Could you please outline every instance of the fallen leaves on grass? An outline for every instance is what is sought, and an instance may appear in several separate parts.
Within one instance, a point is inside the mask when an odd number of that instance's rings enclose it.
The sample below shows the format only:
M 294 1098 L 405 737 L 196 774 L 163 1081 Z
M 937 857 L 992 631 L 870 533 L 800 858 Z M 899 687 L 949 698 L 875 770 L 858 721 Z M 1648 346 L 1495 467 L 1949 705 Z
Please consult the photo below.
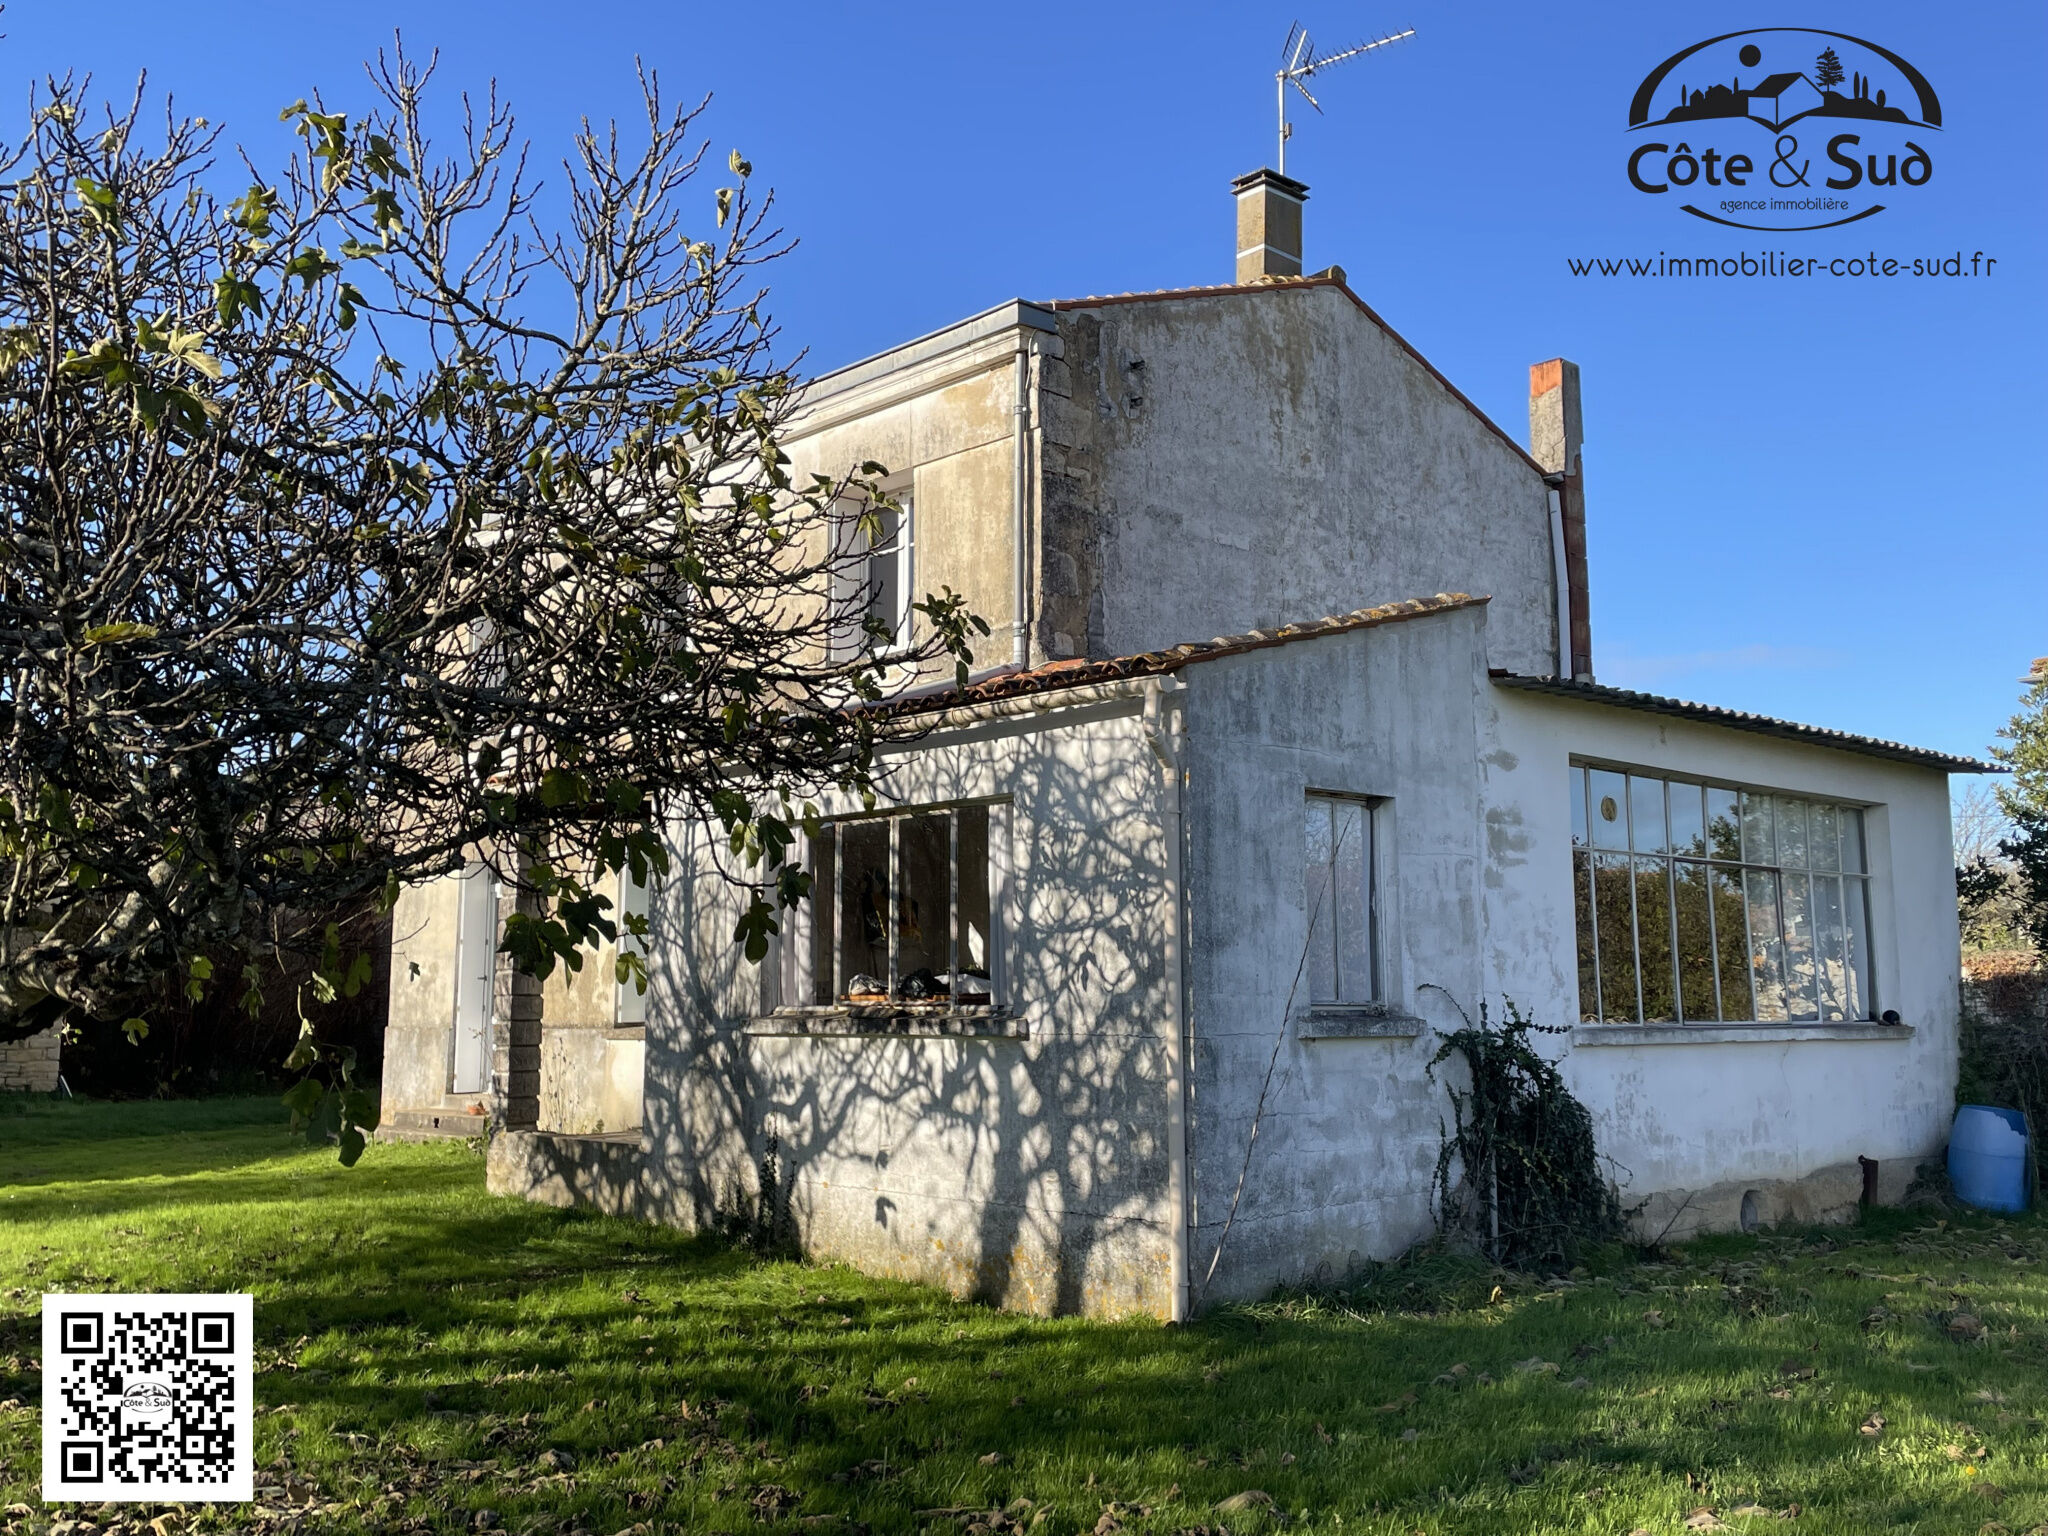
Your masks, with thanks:
M 1227 1497 L 1213 1506 L 1214 1512 L 1227 1515 L 1244 1513 L 1251 1510 L 1271 1507 L 1274 1501 L 1271 1495 L 1261 1490 L 1249 1489 Z
M 1875 1438 L 1882 1434 L 1887 1422 L 1884 1415 L 1880 1413 L 1872 1412 L 1859 1427 L 1859 1434 Z
M 1979 1317 L 1966 1311 L 1958 1311 L 1951 1314 L 1944 1324 L 1944 1331 L 1951 1340 L 1960 1343 L 1970 1343 L 1984 1337 L 1985 1326 Z
M 1410 1392 L 1379 1406 L 1375 1411 L 1382 1413 L 1398 1412 L 1408 1407 L 1415 1405 L 1418 1400 L 1415 1394 Z
M 1702 1507 L 1691 1512 L 1682 1522 L 1682 1528 L 1691 1531 L 1717 1531 L 1729 1529 L 1726 1522 L 1720 1519 L 1711 1508 Z
M 1781 1362 L 1778 1368 L 1780 1376 L 1790 1380 L 1803 1380 L 1815 1378 L 1818 1369 L 1813 1363 L 1794 1357 Z
M 1514 1368 L 1517 1372 L 1527 1374 L 1556 1374 L 1561 1369 L 1556 1362 L 1545 1360 L 1540 1357 L 1532 1357 L 1527 1360 L 1516 1362 Z
M 1643 1313 L 1642 1321 L 1653 1330 L 1660 1330 L 1669 1326 L 1660 1309 L 1653 1309 Z
M 1112 1501 L 1104 1505 L 1094 1529 L 1094 1536 L 1112 1536 L 1124 1530 L 1127 1521 L 1143 1519 L 1151 1514 L 1151 1506 Z

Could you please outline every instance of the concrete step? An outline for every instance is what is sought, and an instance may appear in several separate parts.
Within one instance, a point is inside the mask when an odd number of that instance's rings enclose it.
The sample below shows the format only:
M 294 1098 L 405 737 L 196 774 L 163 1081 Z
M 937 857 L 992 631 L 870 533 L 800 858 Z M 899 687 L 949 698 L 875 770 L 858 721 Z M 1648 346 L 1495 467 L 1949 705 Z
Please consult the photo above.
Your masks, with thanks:
M 414 1141 L 474 1137 L 484 1135 L 490 1122 L 486 1113 L 470 1113 L 464 1106 L 451 1106 L 436 1110 L 397 1110 L 384 1117 L 376 1133 L 377 1139 L 388 1141 Z

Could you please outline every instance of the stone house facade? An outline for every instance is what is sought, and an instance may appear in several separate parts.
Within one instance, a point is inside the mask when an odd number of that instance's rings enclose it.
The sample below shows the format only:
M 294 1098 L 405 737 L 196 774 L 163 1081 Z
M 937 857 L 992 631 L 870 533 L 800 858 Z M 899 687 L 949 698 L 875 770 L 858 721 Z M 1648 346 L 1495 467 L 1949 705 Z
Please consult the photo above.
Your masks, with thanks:
M 1577 369 L 1560 359 L 1532 367 L 1526 444 L 1492 423 L 1348 288 L 1262 239 L 1225 287 L 1004 306 L 814 381 L 789 446 L 798 473 L 872 459 L 890 466 L 907 515 L 869 553 L 875 592 L 963 591 L 1009 651 L 963 689 L 905 689 L 924 734 L 886 755 L 880 804 L 830 803 L 809 859 L 821 891 L 756 968 L 732 949 L 735 889 L 703 827 L 674 827 L 675 873 L 644 901 L 652 929 L 647 998 L 619 994 L 604 963 L 544 987 L 510 974 L 493 954 L 500 895 L 455 878 L 407 893 L 397 916 L 385 1096 L 387 1122 L 417 1133 L 495 1123 L 489 1176 L 500 1192 L 701 1226 L 769 1203 L 809 1252 L 1032 1310 L 1186 1316 L 1203 1305 L 1394 1254 L 1428 1232 L 1444 1083 L 1426 1069 L 1441 1034 L 1505 996 L 1545 1024 L 1631 1203 L 1668 1232 L 1853 1209 L 1868 1156 L 1892 1193 L 1942 1141 L 1955 1073 L 1957 962 L 1946 775 L 1982 765 L 1894 744 L 1605 687 L 1593 675 Z M 1296 222 L 1305 187 L 1268 174 L 1239 180 L 1241 227 Z

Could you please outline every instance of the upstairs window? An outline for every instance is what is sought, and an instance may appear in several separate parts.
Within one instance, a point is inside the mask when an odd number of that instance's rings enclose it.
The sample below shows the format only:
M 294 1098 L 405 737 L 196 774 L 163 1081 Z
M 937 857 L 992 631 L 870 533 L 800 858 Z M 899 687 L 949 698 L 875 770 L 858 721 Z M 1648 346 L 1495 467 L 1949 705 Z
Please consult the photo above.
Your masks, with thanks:
M 999 924 L 1004 902 L 1008 807 L 997 802 L 826 822 L 810 845 L 811 899 L 791 913 L 783 947 L 782 999 L 800 1006 L 915 1006 L 938 1009 L 990 1006 L 1002 1000 Z
M 865 610 L 870 630 L 865 642 L 884 655 L 907 650 L 912 642 L 912 597 L 915 575 L 915 519 L 912 497 L 907 491 L 897 494 L 898 508 L 879 508 L 874 517 L 879 526 L 858 535 L 864 548 L 862 570 Z M 887 639 L 874 639 L 876 633 L 886 635 Z
M 1576 764 L 1572 770 L 1573 857 L 1581 1020 L 1585 1022 L 1830 1022 L 1872 1018 L 1869 876 L 1863 810 L 1856 806 Z
M 1305 908 L 1308 919 L 1307 977 L 1311 1004 L 1332 1005 L 1379 1001 L 1378 947 L 1374 930 L 1374 818 L 1370 804 L 1359 800 L 1310 793 L 1305 804 Z

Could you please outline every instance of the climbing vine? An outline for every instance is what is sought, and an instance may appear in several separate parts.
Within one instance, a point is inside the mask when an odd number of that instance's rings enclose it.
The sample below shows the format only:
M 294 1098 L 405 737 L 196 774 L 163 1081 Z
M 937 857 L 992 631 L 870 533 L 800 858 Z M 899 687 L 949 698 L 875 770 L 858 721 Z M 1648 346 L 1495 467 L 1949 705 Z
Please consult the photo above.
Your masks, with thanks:
M 1448 1087 L 1456 1128 L 1444 1128 L 1434 1182 L 1443 1230 L 1479 1239 L 1496 1262 L 1523 1268 L 1570 1263 L 1583 1245 L 1619 1236 L 1625 1219 L 1615 1190 L 1600 1164 L 1589 1111 L 1568 1090 L 1556 1067 L 1533 1047 L 1530 1036 L 1565 1032 L 1536 1024 L 1504 997 L 1505 1022 L 1495 1027 L 1482 1001 L 1479 1021 L 1448 1035 L 1429 1063 L 1429 1072 L 1456 1055 L 1469 1070 L 1469 1087 Z

